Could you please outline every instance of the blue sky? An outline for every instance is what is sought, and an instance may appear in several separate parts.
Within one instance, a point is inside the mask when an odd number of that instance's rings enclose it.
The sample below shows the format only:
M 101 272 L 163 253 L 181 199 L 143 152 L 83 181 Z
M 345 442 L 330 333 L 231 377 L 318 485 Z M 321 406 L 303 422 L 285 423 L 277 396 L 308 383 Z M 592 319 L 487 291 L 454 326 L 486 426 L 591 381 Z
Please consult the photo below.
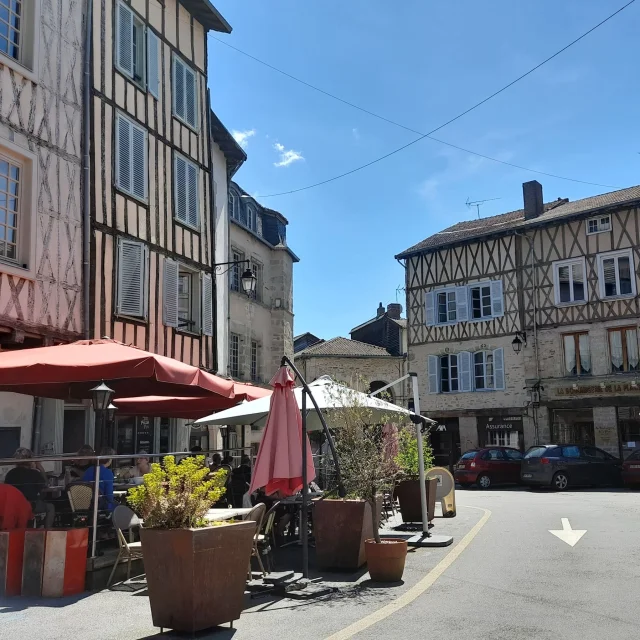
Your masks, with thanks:
M 466 200 L 499 199 L 482 206 L 480 215 L 487 216 L 522 208 L 522 182 L 537 178 L 542 184 L 546 201 L 565 196 L 573 200 L 613 190 L 541 176 L 488 161 L 427 140 L 365 170 L 332 183 L 292 195 L 261 199 L 265 195 L 303 187 L 352 169 L 411 141 L 415 135 L 336 102 L 272 71 L 209 38 L 209 70 L 213 109 L 229 129 L 244 133 L 248 160 L 234 178 L 265 205 L 280 211 L 289 219 L 288 242 L 301 259 L 294 272 L 295 334 L 310 331 L 321 337 L 348 336 L 349 329 L 373 316 L 378 303 L 403 302 L 404 271 L 392 256 L 456 221 L 474 218 L 477 210 L 465 207 Z M 428 131 L 514 79 L 625 4 L 625 0 L 452 0 L 448 2 L 405 0 L 392 4 L 378 0 L 272 0 L 213 0 L 233 28 L 232 35 L 213 34 L 244 51 L 343 98 L 421 131 Z M 640 183 L 640 141 L 638 137 L 640 97 L 638 41 L 640 1 L 523 81 L 437 134 L 441 139 L 509 162 L 568 177 L 619 187 Z

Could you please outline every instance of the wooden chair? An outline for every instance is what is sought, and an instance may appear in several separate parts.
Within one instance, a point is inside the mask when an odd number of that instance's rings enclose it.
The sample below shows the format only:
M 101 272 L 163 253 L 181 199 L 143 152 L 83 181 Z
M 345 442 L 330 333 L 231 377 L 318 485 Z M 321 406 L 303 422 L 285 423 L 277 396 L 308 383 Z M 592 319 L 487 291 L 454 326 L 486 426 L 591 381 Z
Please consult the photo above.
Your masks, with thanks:
M 275 564 L 273 557 L 273 550 L 275 547 L 275 530 L 274 526 L 275 522 L 276 512 L 279 502 L 275 502 L 263 518 L 263 527 L 257 537 L 257 547 L 258 557 L 264 555 L 267 562 L 267 569 L 269 573 L 273 571 Z
M 132 560 L 137 559 L 142 559 L 142 553 L 141 542 L 133 542 L 133 528 L 140 526 L 141 522 L 134 512 L 130 508 L 123 505 L 118 505 L 114 510 L 112 516 L 112 522 L 117 534 L 119 549 L 117 558 L 114 565 L 107 584 L 107 588 L 111 587 L 112 580 L 118 565 L 123 555 L 128 559 L 127 574 L 127 579 L 130 578 Z M 124 531 L 129 531 L 129 540 L 124 536 Z
M 266 511 L 266 506 L 264 503 L 260 503 L 254 506 L 245 519 L 247 521 L 256 521 L 256 526 L 248 571 L 248 580 L 252 580 L 251 563 L 251 558 L 256 557 L 259 566 L 262 572 L 262 576 L 266 576 L 266 572 L 259 553 L 258 542 L 262 526 L 262 524 Z

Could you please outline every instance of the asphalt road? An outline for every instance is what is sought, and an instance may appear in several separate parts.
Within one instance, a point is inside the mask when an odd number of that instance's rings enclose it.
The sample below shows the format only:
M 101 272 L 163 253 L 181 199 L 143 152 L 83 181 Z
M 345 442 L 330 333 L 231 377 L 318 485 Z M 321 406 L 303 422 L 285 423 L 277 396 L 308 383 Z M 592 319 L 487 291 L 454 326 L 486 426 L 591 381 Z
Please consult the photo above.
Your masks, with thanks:
M 530 492 L 523 490 L 457 491 L 458 517 L 437 521 L 436 530 L 454 535 L 454 545 L 443 549 L 415 551 L 408 556 L 403 585 L 384 586 L 369 582 L 366 572 L 340 584 L 342 591 L 326 599 L 302 602 L 285 599 L 250 600 L 234 630 L 222 629 L 195 636 L 201 638 L 244 640 L 286 640 L 402 638 L 510 640 L 636 638 L 638 626 L 637 604 L 640 588 L 640 493 L 613 491 Z M 68 639 L 77 637 L 138 639 L 160 637 L 151 623 L 148 600 L 144 592 L 106 591 L 73 599 L 28 601 L 21 598 L 0 602 L 0 638 Z M 547 531 L 561 530 L 564 517 L 574 530 L 587 530 L 573 548 Z

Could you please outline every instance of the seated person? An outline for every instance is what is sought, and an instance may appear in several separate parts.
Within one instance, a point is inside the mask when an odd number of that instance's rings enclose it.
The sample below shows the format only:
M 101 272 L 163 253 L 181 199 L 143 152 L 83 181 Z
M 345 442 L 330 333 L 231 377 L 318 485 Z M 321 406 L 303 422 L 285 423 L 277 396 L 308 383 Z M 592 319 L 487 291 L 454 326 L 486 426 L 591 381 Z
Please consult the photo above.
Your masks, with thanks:
M 247 455 L 243 455 L 241 459 L 241 465 L 232 471 L 231 478 L 231 489 L 232 505 L 239 508 L 243 506 L 243 497 L 249 488 L 251 480 L 251 463 L 250 459 Z
M 101 498 L 99 507 L 105 510 L 111 511 L 115 508 L 116 504 L 114 500 L 114 475 L 110 468 L 112 459 L 100 461 L 100 466 L 99 489 Z M 82 476 L 82 480 L 88 482 L 94 482 L 96 469 L 95 465 L 91 465 Z M 99 451 L 99 456 L 110 455 L 115 455 L 115 450 L 109 447 L 105 447 Z
M 71 466 L 68 467 L 71 481 L 80 480 L 83 476 L 86 470 L 93 465 L 92 460 L 73 460 Z M 80 456 L 92 456 L 96 454 L 94 450 L 89 444 L 85 444 L 78 450 L 77 455 Z
M 31 504 L 34 514 L 45 513 L 45 527 L 49 528 L 53 527 L 55 515 L 55 508 L 53 504 L 46 502 L 40 497 L 40 493 L 45 487 L 47 482 L 45 472 L 42 466 L 39 462 L 24 462 L 18 464 L 6 474 L 5 480 L 5 484 L 11 485 L 18 489 Z M 20 460 L 32 458 L 34 455 L 30 449 L 24 448 L 18 448 L 13 457 Z
M 210 465 L 210 469 L 213 473 L 214 472 L 218 470 L 222 467 L 222 458 L 220 454 L 218 453 L 214 453 L 212 457 L 212 460 Z
M 141 456 L 136 459 L 136 465 L 130 469 L 129 474 L 129 478 L 140 478 L 147 474 L 151 472 L 150 465 L 150 459 L 146 457 L 147 451 L 140 451 L 138 455 Z

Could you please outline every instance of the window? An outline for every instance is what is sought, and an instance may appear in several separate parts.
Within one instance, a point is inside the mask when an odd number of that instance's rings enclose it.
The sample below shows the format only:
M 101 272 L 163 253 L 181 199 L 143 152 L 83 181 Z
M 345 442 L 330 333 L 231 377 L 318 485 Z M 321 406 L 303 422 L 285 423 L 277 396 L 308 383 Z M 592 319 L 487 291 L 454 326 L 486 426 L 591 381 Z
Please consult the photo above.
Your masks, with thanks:
M 591 218 L 587 220 L 587 234 L 593 234 L 605 232 L 611 230 L 610 216 L 602 216 Z
M 160 47 L 159 40 L 155 33 L 146 27 L 144 22 L 125 4 L 121 2 L 117 4 L 116 27 L 116 46 L 115 50 L 116 66 L 119 71 L 143 88 L 148 88 L 149 92 L 157 98 L 159 94 L 159 59 Z
M 502 451 L 497 449 L 491 449 L 485 452 L 481 457 L 482 460 L 503 461 L 504 457 Z
M 244 254 L 237 250 L 232 249 L 231 256 L 231 260 L 237 264 L 233 264 L 230 270 L 230 288 L 234 291 L 241 291 L 241 276 L 244 266 Z
M 440 356 L 440 368 L 441 391 L 442 393 L 459 391 L 458 356 L 454 354 Z
M 515 449 L 506 449 L 505 451 L 506 457 L 510 460 L 522 460 L 523 456 L 521 452 Z M 506 432 L 512 437 L 516 433 L 516 442 L 518 433 L 517 431 Z
M 174 99 L 173 103 L 174 107 L 174 115 L 186 124 L 195 129 L 198 127 L 198 115 L 197 80 L 195 71 L 190 68 L 187 63 L 176 55 L 174 55 L 173 62 L 174 75 L 173 93 Z
M 563 336 L 565 370 L 563 375 L 572 376 L 591 375 L 591 361 L 589 339 L 587 332 L 579 333 L 567 334 Z
M 451 322 L 455 322 L 457 317 L 456 312 L 456 299 L 455 290 L 449 290 L 447 291 L 437 292 L 437 324 L 445 324 Z
M 257 230 L 257 215 L 255 207 L 251 205 L 247 205 L 247 225 L 250 230 L 255 231 Z
M 593 460 L 604 462 L 614 458 L 604 451 L 595 447 L 584 447 L 583 450 L 584 457 Z
M 183 156 L 176 154 L 174 165 L 174 184 L 175 216 L 177 220 L 192 227 L 197 228 L 199 224 L 199 209 L 198 190 L 199 174 L 198 167 Z
M 147 131 L 120 113 L 116 114 L 116 148 L 115 159 L 116 169 L 115 173 L 116 185 L 119 189 L 141 200 L 147 200 Z
M 636 289 L 633 258 L 630 250 L 601 254 L 597 255 L 600 286 L 600 294 L 602 298 L 623 296 L 628 295 L 635 295 Z
M 611 370 L 613 373 L 634 371 L 640 370 L 639 361 L 637 331 L 635 327 L 630 328 L 627 327 L 609 330 L 609 338 L 611 365 Z
M 502 348 L 491 351 L 482 351 L 473 353 L 473 373 L 475 386 L 475 390 L 502 390 L 505 388 L 504 371 L 504 353 Z
M 579 447 L 575 446 L 568 446 L 566 447 L 562 447 L 562 456 L 566 458 L 580 458 L 580 451 Z
M 148 247 L 144 244 L 119 237 L 118 242 L 118 267 L 117 314 L 141 318 L 146 318 L 147 314 L 148 294 Z
M 491 291 L 490 285 L 485 285 L 470 287 L 471 297 L 471 301 L 472 319 L 492 318 Z
M 0 157 L 0 257 L 17 262 L 19 258 L 18 242 L 19 228 L 19 215 L 21 208 L 21 202 L 20 185 L 22 178 L 20 166 L 6 159 Z
M 20 447 L 21 431 L 21 427 L 0 427 L 0 457 L 5 458 L 12 458 L 16 450 L 16 449 Z
M 254 382 L 258 381 L 259 377 L 258 358 L 258 343 L 255 341 L 251 341 L 251 380 Z
M 263 266 L 259 263 L 252 260 L 251 263 L 251 270 L 254 274 L 256 278 L 256 284 L 255 289 L 251 297 L 258 301 L 262 301 L 262 283 Z M 237 266 L 241 268 L 241 264 Z
M 163 316 L 164 324 L 186 332 L 213 335 L 213 284 L 211 274 L 207 273 L 201 273 L 167 258 L 164 262 L 163 277 Z
M 229 193 L 229 214 L 232 219 L 239 220 L 239 199 L 236 193 L 230 190 Z
M 230 334 L 229 350 L 229 373 L 231 376 L 236 378 L 239 377 L 239 336 L 236 334 Z
M 487 446 L 518 447 L 519 433 L 516 431 L 489 431 L 487 434 Z M 520 455 L 519 460 L 522 456 L 518 451 L 512 450 L 506 450 L 505 454 L 508 458 L 512 458 L 512 454 L 516 454 Z
M 0 53 L 3 57 L 2 62 L 23 76 L 34 82 L 38 81 L 37 68 L 39 35 L 41 10 L 39 0 L 0 0 Z
M 22 41 L 21 23 L 23 20 L 23 9 L 21 0 L 0 0 L 0 51 L 18 61 L 21 59 L 20 55 L 21 51 Z
M 586 301 L 585 273 L 586 271 L 584 258 L 579 258 L 574 260 L 568 260 L 554 263 L 554 274 L 555 296 L 556 304 L 566 304 Z

